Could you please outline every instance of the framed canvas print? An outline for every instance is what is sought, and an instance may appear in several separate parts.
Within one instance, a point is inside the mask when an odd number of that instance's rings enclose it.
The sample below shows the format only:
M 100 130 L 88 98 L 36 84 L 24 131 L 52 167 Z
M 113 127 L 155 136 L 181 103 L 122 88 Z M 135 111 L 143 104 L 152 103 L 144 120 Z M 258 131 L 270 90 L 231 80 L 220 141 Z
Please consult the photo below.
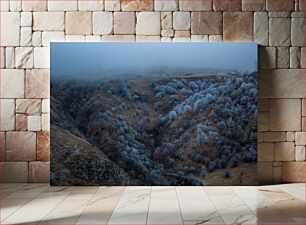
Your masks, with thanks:
M 51 185 L 174 185 L 196 186 L 201 185 L 257 185 L 257 45 L 253 43 L 51 43 Z

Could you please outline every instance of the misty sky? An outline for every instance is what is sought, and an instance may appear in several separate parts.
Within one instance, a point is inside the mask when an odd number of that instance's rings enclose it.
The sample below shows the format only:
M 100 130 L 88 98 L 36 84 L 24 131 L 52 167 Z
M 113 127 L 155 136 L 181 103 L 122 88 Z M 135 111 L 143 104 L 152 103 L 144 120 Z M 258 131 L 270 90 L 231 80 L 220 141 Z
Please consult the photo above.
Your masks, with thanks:
M 101 76 L 105 72 L 114 71 L 122 73 L 138 70 L 152 70 L 160 67 L 175 68 L 201 68 L 224 69 L 236 70 L 240 72 L 251 71 L 257 70 L 257 43 L 112 43 L 100 42 L 98 43 L 51 43 L 51 76 L 70 76 L 79 78 L 93 76 Z

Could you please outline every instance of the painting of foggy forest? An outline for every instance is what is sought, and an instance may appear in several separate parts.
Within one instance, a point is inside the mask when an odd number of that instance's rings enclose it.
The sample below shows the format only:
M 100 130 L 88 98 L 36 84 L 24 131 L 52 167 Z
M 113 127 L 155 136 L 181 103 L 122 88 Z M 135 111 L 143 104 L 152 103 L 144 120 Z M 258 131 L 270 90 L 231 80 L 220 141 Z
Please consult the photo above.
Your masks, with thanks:
M 51 185 L 161 185 L 182 186 L 225 185 L 257 185 L 257 45 L 253 43 L 51 43 L 51 172 L 50 179 Z

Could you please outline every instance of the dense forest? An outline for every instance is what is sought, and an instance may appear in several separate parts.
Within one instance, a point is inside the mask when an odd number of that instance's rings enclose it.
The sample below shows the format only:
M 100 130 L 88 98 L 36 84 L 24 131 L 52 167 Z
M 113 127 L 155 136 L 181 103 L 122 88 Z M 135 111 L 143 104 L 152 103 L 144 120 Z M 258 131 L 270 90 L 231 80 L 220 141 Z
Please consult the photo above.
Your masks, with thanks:
M 160 73 L 148 74 L 142 76 L 129 74 L 114 77 L 91 80 L 53 79 L 51 83 L 51 184 L 56 185 L 218 185 L 256 185 L 257 133 L 257 73 L 251 73 L 242 74 L 235 72 L 213 74 L 202 72 L 187 72 L 175 74 Z

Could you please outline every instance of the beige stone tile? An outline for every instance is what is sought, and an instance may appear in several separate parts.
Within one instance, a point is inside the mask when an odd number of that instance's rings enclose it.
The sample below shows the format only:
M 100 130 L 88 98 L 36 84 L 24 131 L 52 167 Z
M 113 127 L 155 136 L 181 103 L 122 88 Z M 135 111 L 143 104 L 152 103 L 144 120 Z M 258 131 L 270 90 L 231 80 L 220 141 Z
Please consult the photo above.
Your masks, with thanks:
M 119 187 L 100 187 L 91 200 L 88 202 L 86 207 L 77 222 L 77 224 L 106 224 L 109 220 L 118 202 L 121 197 L 125 187 L 121 187 L 117 186 Z
M 282 181 L 282 177 L 281 170 L 282 170 L 281 166 L 273 166 L 273 172 L 272 170 L 273 174 L 273 184 L 280 184 Z
M 45 46 L 49 47 L 50 46 L 50 42 L 64 42 L 65 38 L 65 36 L 64 32 L 59 31 L 55 32 L 51 32 L 45 31 L 47 32 L 42 32 L 42 45 Z
M 41 131 L 42 129 L 42 127 L 41 116 L 28 116 L 27 118 L 28 130 L 31 131 Z
M 29 198 L 28 199 L 25 195 L 25 198 L 14 199 L 6 198 L 2 199 L 1 202 L 1 206 L 0 210 L 1 216 L 1 221 L 5 220 L 5 219 L 11 215 L 16 211 L 21 208 L 33 199 Z
M 79 0 L 78 3 L 78 7 L 79 11 L 100 11 L 104 9 L 104 1 L 102 0 Z
M 3 221 L 3 223 L 8 224 L 29 223 L 37 223 L 45 216 L 57 205 L 58 205 L 61 200 L 55 200 L 49 201 L 38 199 L 33 199 L 33 200 L 29 202 L 23 207 L 18 210 L 12 215 Z
M 138 35 L 160 35 L 160 30 L 161 26 L 160 21 L 160 12 L 140 12 L 137 14 L 136 33 Z
M 40 161 L 49 161 L 50 159 L 50 136 L 49 132 L 43 131 L 39 132 L 37 132 L 37 160 Z
M 2 172 L 1 181 L 2 182 L 13 182 L 17 183 L 24 182 L 28 182 L 28 163 L 26 162 L 0 162 L 0 167 Z
M 161 40 L 161 42 L 172 42 L 172 38 L 170 37 L 162 37 Z
M 32 161 L 36 159 L 36 133 L 32 132 L 7 132 L 6 137 L 6 159 L 9 161 Z
M 34 12 L 33 15 L 33 30 L 36 31 L 62 31 L 65 29 L 64 22 L 65 18 L 64 16 L 64 12 Z
M 269 12 L 269 17 L 272 18 L 289 18 L 291 13 L 289 12 Z
M 242 6 L 242 2 L 241 1 L 233 0 L 224 1 L 222 0 L 213 0 L 213 7 L 214 11 L 229 11 L 233 12 L 237 11 L 241 11 Z
M 179 4 L 178 6 L 179 1 L 177 0 L 170 0 L 166 1 L 154 1 L 154 10 L 157 11 L 178 11 L 178 8 Z
M 295 135 L 295 144 L 298 145 L 303 145 L 304 147 L 305 143 L 305 139 L 306 141 L 305 136 L 305 132 L 296 132 Z
M 161 12 L 161 28 L 164 29 L 172 29 L 173 27 L 173 17 L 171 12 Z
M 33 68 L 33 48 L 31 47 L 18 47 L 16 48 L 15 49 L 15 67 L 19 69 Z
M 103 35 L 102 37 L 102 41 L 105 42 L 135 42 L 135 35 Z
M 295 161 L 305 161 L 305 146 L 296 146 L 295 149 Z
M 136 42 L 160 42 L 161 38 L 160 36 L 136 36 Z
M 35 47 L 34 50 L 34 68 L 38 69 L 45 68 L 49 68 L 50 66 L 50 52 L 49 47 Z
M 278 142 L 280 143 L 275 143 L 275 160 L 278 161 L 294 161 L 295 155 L 295 149 L 294 142 Z
M 269 34 L 268 27 L 269 25 L 268 20 L 268 16 L 267 12 L 255 12 L 254 15 L 254 41 L 263 46 L 268 46 Z
M 65 33 L 69 35 L 81 35 L 92 34 L 92 13 L 90 12 L 66 12 L 65 25 Z
M 285 139 L 289 142 L 294 142 L 295 140 L 295 132 L 287 132 L 287 139 Z
M 223 42 L 223 36 L 221 35 L 209 35 L 209 42 Z
M 258 143 L 258 161 L 274 161 L 274 143 Z
M 23 182 L 23 183 L 19 188 L 15 188 L 15 189 L 11 194 L 6 196 L 6 198 L 13 199 L 20 198 L 24 198 L 25 196 L 28 198 L 34 198 L 40 194 L 42 192 L 47 190 L 49 186 L 48 184 L 39 184 L 27 183 Z M 14 186 L 17 184 L 11 184 Z
M 108 224 L 145 224 L 147 219 L 148 210 L 149 206 L 150 198 L 151 187 L 135 187 L 126 187 L 120 199 L 117 204 L 109 221 L 108 220 Z
M 186 37 L 190 38 L 191 34 L 190 36 L 190 31 L 189 30 L 187 31 L 175 31 L 174 36 L 177 37 Z
M 290 66 L 290 52 L 289 47 L 277 47 L 277 68 L 289 68 Z
M 174 30 L 172 29 L 169 29 L 165 30 L 161 30 L 161 36 L 164 37 L 173 37 L 174 35 Z
M 265 112 L 260 112 L 258 115 L 258 130 L 261 131 L 268 131 L 269 129 L 269 113 Z
M 305 46 L 304 37 L 304 18 L 292 18 L 291 23 L 291 38 L 292 46 L 301 46 L 299 47 Z
M 297 199 L 301 200 L 301 201 L 305 202 L 305 184 L 303 183 L 297 183 L 295 184 L 286 184 L 278 185 L 277 188 L 291 195 Z
M 301 68 L 301 63 L 300 65 L 301 59 L 301 49 L 298 47 L 290 47 L 290 68 L 297 69 Z
M 253 14 L 249 12 L 237 12 L 231 13 L 226 11 L 223 15 L 223 29 L 224 41 L 252 41 L 253 39 Z
M 154 1 L 152 0 L 121 0 L 121 7 L 122 11 L 152 11 L 154 7 Z
M 265 132 L 264 135 L 264 141 L 267 142 L 277 142 L 286 141 L 286 132 Z
M 304 71 L 300 69 L 279 69 L 275 70 L 259 70 L 258 77 L 259 98 L 304 98 L 304 93 L 305 88 L 303 84 L 304 84 Z
M 222 13 L 218 12 L 192 12 L 191 15 L 191 33 L 194 34 L 222 34 Z
M 269 21 L 269 45 L 272 46 L 290 46 L 291 41 L 290 40 L 290 18 L 270 18 Z
M 101 42 L 101 36 L 99 35 L 86 35 L 85 38 L 86 42 Z
M 24 96 L 24 71 L 22 70 L 8 69 L 5 69 L 1 70 L 1 84 L 0 88 L 1 88 L 0 96 L 3 98 L 23 98 Z
M 25 11 L 46 11 L 47 9 L 47 1 L 43 0 L 22 0 L 22 10 Z
M 8 69 L 13 69 L 15 66 L 15 48 L 13 47 L 6 47 L 5 50 L 5 64 L 4 68 L 5 67 Z
M 190 0 L 179 0 L 179 7 L 180 11 L 212 11 L 212 0 L 206 0 L 194 1 L 190 2 Z
M 148 216 L 147 221 L 148 224 L 183 224 L 183 223 L 180 211 L 179 203 L 176 196 L 176 192 L 175 187 L 152 187 L 151 197 Z
M 0 105 L 1 109 L 0 114 L 0 130 L 3 131 L 7 131 L 14 130 L 15 128 L 15 100 L 13 99 L 0 99 Z
M 20 36 L 20 13 L 16 12 L 2 12 L 0 16 L 1 16 L 1 46 L 19 46 Z
M 3 0 L 5 1 L 0 1 L 0 8 L 1 12 L 5 12 L 9 11 L 9 0 Z
M 266 3 L 266 7 L 268 11 L 293 11 L 294 7 L 294 0 L 280 1 L 271 0 L 267 0 Z
M 21 27 L 20 42 L 20 46 L 24 46 L 23 47 L 27 46 L 31 46 L 32 40 L 32 28 L 30 27 Z
M 209 220 L 206 222 L 213 220 L 220 219 L 216 210 L 206 193 L 202 187 L 176 187 L 177 195 L 181 211 L 182 217 L 184 221 L 204 221 Z
M 275 206 L 269 206 L 271 207 L 266 207 L 257 209 L 257 216 L 258 220 L 265 224 L 278 223 L 293 224 L 294 222 L 294 220 L 287 215 L 283 213 L 280 209 Z
M 27 131 L 27 115 L 25 114 L 16 114 L 16 131 Z
M 30 115 L 37 115 L 41 113 L 41 100 L 39 99 L 16 99 L 16 113 L 24 113 Z
M 32 44 L 34 47 L 38 47 L 42 46 L 42 32 L 40 31 L 35 31 L 34 33 L 33 31 L 32 38 Z
M 47 183 L 48 188 L 35 197 L 35 199 L 55 200 L 61 199 L 62 200 L 64 200 L 71 192 L 73 188 L 72 186 L 64 186 L 66 187 L 60 186 L 52 186 L 50 187 Z
M 71 0 L 67 1 L 63 0 L 48 0 L 48 11 L 77 11 L 78 9 L 78 1 L 76 0 Z
M 38 183 L 49 183 L 50 179 L 50 162 L 41 162 L 38 161 L 34 162 L 29 162 L 29 182 Z
M 191 42 L 208 42 L 208 35 L 191 35 Z
M 120 11 L 120 0 L 108 0 L 106 1 L 105 2 L 105 11 Z
M 92 198 L 93 194 L 87 194 L 87 198 L 79 199 L 69 198 L 70 194 L 65 199 L 65 201 L 63 201 L 59 204 L 47 215 L 42 219 L 41 218 L 40 224 L 75 224 L 87 205 L 90 199 Z
M 111 12 L 93 12 L 93 34 L 105 35 L 106 34 L 112 34 L 113 30 L 113 13 Z
M 190 42 L 190 39 L 192 38 L 188 37 L 175 37 L 171 40 L 174 42 Z
M 87 39 L 85 39 L 85 35 L 66 35 L 65 37 L 65 41 L 68 42 L 83 42 Z
M 40 69 L 37 69 L 33 70 L 27 70 L 26 73 L 26 98 L 49 98 L 50 96 L 50 83 L 49 79 L 50 79 L 49 71 L 47 70 Z
M 300 131 L 301 129 L 301 100 L 297 99 L 274 99 L 270 101 L 270 119 L 269 117 L 270 129 L 272 131 Z
M 282 168 L 282 181 L 285 182 L 305 182 L 305 162 L 284 162 Z
M 189 30 L 191 25 L 191 16 L 189 12 L 173 12 L 173 29 L 176 30 Z
M 274 47 L 259 47 L 259 67 L 262 69 L 275 69 L 276 67 L 276 48 Z
M 32 26 L 32 13 L 30 12 L 21 12 L 21 26 L 30 27 Z
M 135 14 L 134 12 L 115 12 L 114 15 L 114 34 L 135 34 L 136 15 Z
M 41 123 L 42 127 L 41 127 L 43 131 L 50 131 L 50 115 L 49 113 L 45 114 L 45 113 L 41 115 Z
M 50 99 L 43 99 L 42 102 L 42 113 L 50 113 Z
M 261 185 L 271 184 L 272 182 L 272 162 L 258 162 L 258 184 Z
M 264 11 L 265 9 L 265 0 L 242 0 L 242 10 L 245 11 Z

